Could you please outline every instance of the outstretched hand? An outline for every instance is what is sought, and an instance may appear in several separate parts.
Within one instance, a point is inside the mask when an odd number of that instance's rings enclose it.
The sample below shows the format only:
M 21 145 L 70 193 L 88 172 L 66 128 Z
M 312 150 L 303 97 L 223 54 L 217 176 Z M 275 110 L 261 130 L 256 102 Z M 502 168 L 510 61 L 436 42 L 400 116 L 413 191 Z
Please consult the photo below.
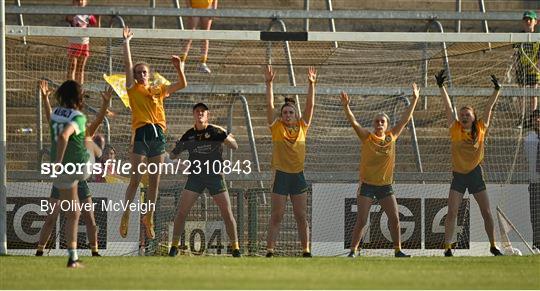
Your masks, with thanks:
M 48 81 L 46 80 L 40 80 L 39 82 L 39 86 L 42 99 L 48 99 L 51 94 L 52 94 L 53 90 L 48 88 Z
M 444 85 L 446 77 L 445 72 L 445 70 L 442 70 L 437 74 L 435 76 L 437 83 L 437 85 L 442 88 Z
M 340 95 L 341 103 L 344 106 L 348 106 L 350 103 L 350 98 L 346 92 L 345 91 L 341 91 Z
M 110 86 L 108 86 L 106 90 L 101 92 L 102 102 L 102 107 L 108 108 L 114 92 L 112 87 Z M 115 113 L 107 109 L 106 114 L 108 117 L 112 117 L 115 116 Z
M 266 65 L 264 70 L 265 80 L 265 81 L 267 84 L 272 83 L 275 78 L 276 74 L 273 70 L 271 65 Z
M 495 75 L 491 75 L 491 81 L 494 85 L 494 89 L 498 91 L 499 89 L 500 91 L 501 86 L 498 80 Z
M 130 41 L 134 34 L 133 33 L 128 26 L 125 26 L 123 29 L 123 37 L 126 42 L 129 41 Z
M 416 83 L 413 83 L 412 86 L 412 93 L 413 101 L 419 98 L 420 91 Z
M 308 81 L 312 84 L 316 83 L 317 77 L 317 72 L 315 68 L 316 67 L 310 66 L 308 69 Z
M 112 87 L 111 86 L 107 86 L 106 90 L 102 91 L 101 94 L 102 100 L 102 104 L 106 105 L 110 104 L 110 100 L 112 99 L 113 92 L 114 92 Z
M 184 71 L 184 68 L 185 64 L 180 57 L 176 55 L 172 55 L 171 57 L 171 61 L 173 65 L 176 69 L 180 71 Z

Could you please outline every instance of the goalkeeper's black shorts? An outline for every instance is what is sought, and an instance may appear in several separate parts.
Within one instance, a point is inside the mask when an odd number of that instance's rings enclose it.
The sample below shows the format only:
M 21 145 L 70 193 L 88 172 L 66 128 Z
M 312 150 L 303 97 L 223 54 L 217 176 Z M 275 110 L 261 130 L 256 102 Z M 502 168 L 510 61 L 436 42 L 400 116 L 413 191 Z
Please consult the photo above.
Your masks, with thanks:
M 470 194 L 475 194 L 480 192 L 486 189 L 485 180 L 484 182 L 482 167 L 479 165 L 470 172 L 466 174 L 456 173 L 458 172 L 453 172 L 453 178 L 450 189 L 458 192 L 464 194 L 467 188 Z
M 360 195 L 371 199 L 380 201 L 381 200 L 394 194 L 394 192 L 391 184 L 387 185 L 378 186 L 365 183 L 361 183 L 360 190 L 359 188 L 359 193 Z
M 284 195 L 296 195 L 305 193 L 308 189 L 308 186 L 303 171 L 298 173 L 288 173 L 277 170 L 276 169 L 272 185 L 272 192 L 277 194 Z

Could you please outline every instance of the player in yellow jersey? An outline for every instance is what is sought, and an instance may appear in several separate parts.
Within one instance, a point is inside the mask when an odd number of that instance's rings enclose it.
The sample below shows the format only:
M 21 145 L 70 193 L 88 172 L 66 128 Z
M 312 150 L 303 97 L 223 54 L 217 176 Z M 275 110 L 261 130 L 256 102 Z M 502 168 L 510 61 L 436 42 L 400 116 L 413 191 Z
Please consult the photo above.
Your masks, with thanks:
M 308 186 L 305 180 L 304 173 L 305 148 L 307 131 L 311 123 L 314 109 L 315 87 L 317 73 L 314 67 L 308 67 L 308 94 L 303 116 L 300 118 L 294 99 L 285 98 L 285 104 L 281 107 L 279 117 L 275 119 L 273 88 L 273 81 L 276 75 L 269 64 L 265 69 L 266 92 L 267 102 L 267 122 L 271 131 L 273 148 L 272 157 L 272 167 L 274 174 L 271 197 L 272 203 L 267 242 L 267 257 L 272 257 L 274 253 L 275 242 L 284 213 L 287 199 L 289 195 L 292 203 L 294 216 L 297 224 L 299 236 L 303 250 L 303 257 L 311 257 L 309 242 L 309 226 L 307 220 L 307 194 Z
M 172 56 L 171 61 L 176 70 L 178 79 L 175 83 L 168 86 L 163 84 L 154 86 L 150 84 L 150 66 L 145 63 L 138 63 L 133 66 L 130 49 L 130 41 L 134 34 L 126 26 L 123 31 L 124 45 L 124 61 L 126 77 L 126 84 L 132 115 L 132 150 L 130 154 L 131 170 L 130 182 L 125 195 L 126 203 L 132 203 L 143 173 L 139 173 L 139 164 L 146 162 L 148 164 L 159 164 L 164 162 L 166 139 L 164 133 L 166 129 L 166 121 L 163 103 L 164 99 L 177 91 L 186 87 L 187 83 L 184 72 L 184 62 L 177 56 Z M 151 205 L 156 203 L 160 178 L 160 173 L 149 175 L 149 183 L 147 195 L 147 203 Z M 143 220 L 147 237 L 153 239 L 155 236 L 153 219 L 154 209 L 150 207 Z M 127 236 L 130 213 L 129 208 L 123 213 L 120 225 L 120 235 L 125 238 Z
M 346 116 L 362 143 L 360 167 L 360 185 L 357 195 L 357 217 L 351 240 L 351 249 L 348 257 L 356 257 L 360 241 L 365 231 L 368 219 L 369 211 L 373 201 L 377 200 L 388 217 L 390 233 L 394 246 L 394 257 L 411 257 L 401 251 L 401 239 L 398 207 L 392 186 L 395 161 L 395 145 L 398 137 L 411 118 L 419 97 L 419 90 L 415 82 L 412 86 L 412 97 L 410 105 L 404 112 L 401 119 L 393 128 L 389 129 L 389 117 L 384 113 L 377 114 L 373 120 L 374 131 L 370 132 L 367 128 L 363 128 L 356 120 L 349 106 L 350 98 L 346 92 L 341 92 L 341 102 Z
M 192 29 L 194 30 L 199 27 L 204 30 L 210 30 L 212 22 L 212 17 L 202 17 L 194 16 L 192 17 L 188 17 L 188 29 Z M 204 39 L 201 49 L 201 53 L 200 62 L 197 67 L 198 71 L 203 73 L 210 74 L 211 72 L 210 68 L 207 65 L 209 45 L 209 41 Z M 218 0 L 186 0 L 188 8 L 203 9 L 217 9 Z M 184 47 L 181 57 L 183 61 L 186 61 L 190 48 L 191 48 L 192 40 L 188 39 L 186 44 Z
M 491 74 L 491 80 L 494 85 L 494 90 L 485 108 L 482 117 L 478 118 L 473 108 L 469 106 L 462 107 L 457 113 L 460 118 L 456 118 L 449 96 L 444 85 L 445 79 L 445 71 L 441 70 L 435 77 L 437 81 L 446 111 L 447 119 L 447 124 L 450 130 L 453 175 L 453 179 L 450 188 L 448 202 L 448 212 L 445 222 L 445 248 L 444 255 L 448 257 L 453 256 L 452 249 L 452 241 L 459 208 L 464 194 L 468 190 L 474 197 L 478 204 L 483 219 L 486 232 L 490 242 L 490 252 L 496 256 L 503 255 L 495 244 L 495 228 L 484 181 L 481 164 L 484 156 L 484 143 L 487 130 L 490 124 L 492 110 L 498 98 L 501 86 L 495 76 Z

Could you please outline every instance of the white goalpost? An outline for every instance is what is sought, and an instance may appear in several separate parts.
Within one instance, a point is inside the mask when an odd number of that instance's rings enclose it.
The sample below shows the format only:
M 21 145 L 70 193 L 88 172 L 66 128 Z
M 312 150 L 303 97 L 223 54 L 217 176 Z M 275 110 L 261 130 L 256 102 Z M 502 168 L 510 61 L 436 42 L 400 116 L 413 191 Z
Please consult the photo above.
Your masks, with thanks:
M 252 254 L 263 254 L 271 205 L 262 200 L 270 191 L 257 185 L 262 178 L 267 186 L 272 174 L 270 166 L 272 140 L 265 121 L 264 77 L 261 68 L 270 61 L 278 73 L 275 85 L 276 104 L 281 105 L 284 96 L 298 96 L 302 109 L 307 91 L 306 68 L 314 65 L 318 71 L 316 103 L 314 118 L 307 137 L 306 176 L 310 185 L 308 208 L 314 256 L 338 256 L 346 254 L 357 211 L 356 198 L 359 159 L 362 148 L 344 114 L 338 97 L 341 90 L 347 91 L 351 97 L 351 108 L 361 126 L 369 128 L 375 115 L 380 112 L 388 113 L 392 125 L 400 118 L 411 94 L 411 83 L 416 82 L 420 87 L 420 98 L 413 120 L 397 141 L 394 189 L 399 207 L 403 247 L 409 254 L 424 256 L 441 255 L 448 193 L 451 179 L 450 141 L 441 98 L 433 76 L 447 64 L 451 68 L 452 80 L 448 90 L 456 107 L 471 105 L 481 114 L 492 90 L 489 75 L 497 75 L 503 85 L 486 141 L 484 175 L 494 217 L 498 206 L 504 205 L 504 221 L 516 232 L 507 234 L 502 226 L 497 232 L 497 242 L 507 241 L 525 253 L 533 238 L 529 210 L 539 205 L 529 205 L 527 186 L 529 182 L 522 139 L 525 130 L 516 126 L 528 108 L 521 100 L 540 95 L 539 89 L 522 87 L 505 79 L 517 43 L 540 42 L 539 33 L 402 33 L 338 32 L 274 33 L 255 31 L 185 31 L 166 29 L 132 29 L 135 36 L 131 43 L 134 62 L 145 61 L 165 79 L 172 80 L 176 75 L 169 56 L 180 52 L 185 40 L 191 38 L 195 41 L 186 65 L 189 86 L 166 100 L 168 151 L 174 146 L 174 141 L 192 126 L 191 106 L 198 102 L 206 102 L 212 113 L 212 122 L 226 128 L 228 122 L 239 144 L 239 149 L 226 159 L 254 162 L 253 154 L 260 160 L 260 173 L 228 175 L 225 179 L 232 183 L 231 196 L 243 250 Z M 36 128 L 36 80 L 46 77 L 54 87 L 65 79 L 67 36 L 91 36 L 91 54 L 87 66 L 85 87 L 89 93 L 88 106 L 98 107 L 99 91 L 112 83 L 110 77 L 123 75 L 121 28 L 86 29 L 28 26 L 5 26 L 6 69 L 0 72 L 0 78 L 8 78 L 7 90 L 0 104 L 12 109 L 0 130 L 0 140 L 7 140 L 7 149 L 0 153 L 0 167 L 7 159 L 8 170 L 0 172 L 0 179 L 9 176 L 7 199 L 0 187 L 0 208 L 0 217 L 8 226 L 0 225 L 0 243 L 3 236 L 10 253 L 32 254 L 36 236 L 45 216 L 37 207 L 38 200 L 48 197 L 48 185 L 38 185 L 37 180 L 22 179 L 22 174 L 35 171 L 42 153 L 36 153 L 29 159 L 17 151 L 35 152 L 37 134 L 43 134 L 43 149 L 48 147 L 48 129 L 28 134 L 17 132 L 18 127 Z M 218 210 L 209 195 L 202 195 L 189 216 L 183 243 L 186 253 L 219 255 L 226 253 L 227 237 Z M 165 254 L 171 239 L 171 227 L 181 189 L 186 180 L 184 174 L 163 177 L 156 215 L 156 240 L 147 241 L 146 254 Z M 455 252 L 459 255 L 489 255 L 489 248 L 481 215 L 472 195 L 465 195 L 458 217 Z M 118 237 L 119 214 L 101 211 L 96 217 L 102 241 L 100 252 L 109 255 L 135 255 L 140 243 L 137 213 L 132 214 L 129 238 Z M 390 255 L 392 247 L 387 217 L 376 202 L 370 209 L 368 229 L 362 241 L 363 255 Z M 110 132 L 102 128 L 101 133 L 108 135 L 119 159 L 126 161 L 131 134 L 130 124 L 131 112 L 117 95 L 111 105 L 117 116 L 110 120 Z M 296 255 L 300 247 L 289 203 L 275 251 L 282 255 Z M 90 184 L 96 199 L 122 199 L 125 184 Z M 211 76 L 197 72 L 198 40 L 210 39 L 209 66 L 213 68 Z M 250 121 L 238 111 L 240 94 L 249 103 Z M 51 254 L 61 253 L 62 235 L 60 230 L 51 245 Z M 296 87 L 290 84 L 291 75 L 298 81 Z M 440 42 L 446 42 L 447 52 L 443 52 Z

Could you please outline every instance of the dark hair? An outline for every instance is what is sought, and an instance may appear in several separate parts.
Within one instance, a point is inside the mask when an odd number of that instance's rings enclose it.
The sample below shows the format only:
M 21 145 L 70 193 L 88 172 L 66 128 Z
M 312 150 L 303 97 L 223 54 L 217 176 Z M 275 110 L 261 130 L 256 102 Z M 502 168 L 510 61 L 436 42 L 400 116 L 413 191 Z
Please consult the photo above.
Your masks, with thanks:
M 57 100 L 61 106 L 66 108 L 77 109 L 77 110 L 82 109 L 83 105 L 83 92 L 82 87 L 77 81 L 71 80 L 67 80 L 56 90 L 55 95 Z
M 280 111 L 280 112 L 284 110 L 282 109 L 287 106 L 293 107 L 295 110 L 296 112 L 296 103 L 295 99 L 289 97 L 285 97 L 284 103 L 281 108 Z
M 474 117 L 474 121 L 472 122 L 471 131 L 471 136 L 474 142 L 476 142 L 478 130 L 477 125 L 478 120 L 477 117 L 476 113 L 473 107 L 466 105 L 468 106 L 464 106 L 459 110 L 468 110 L 472 111 Z

